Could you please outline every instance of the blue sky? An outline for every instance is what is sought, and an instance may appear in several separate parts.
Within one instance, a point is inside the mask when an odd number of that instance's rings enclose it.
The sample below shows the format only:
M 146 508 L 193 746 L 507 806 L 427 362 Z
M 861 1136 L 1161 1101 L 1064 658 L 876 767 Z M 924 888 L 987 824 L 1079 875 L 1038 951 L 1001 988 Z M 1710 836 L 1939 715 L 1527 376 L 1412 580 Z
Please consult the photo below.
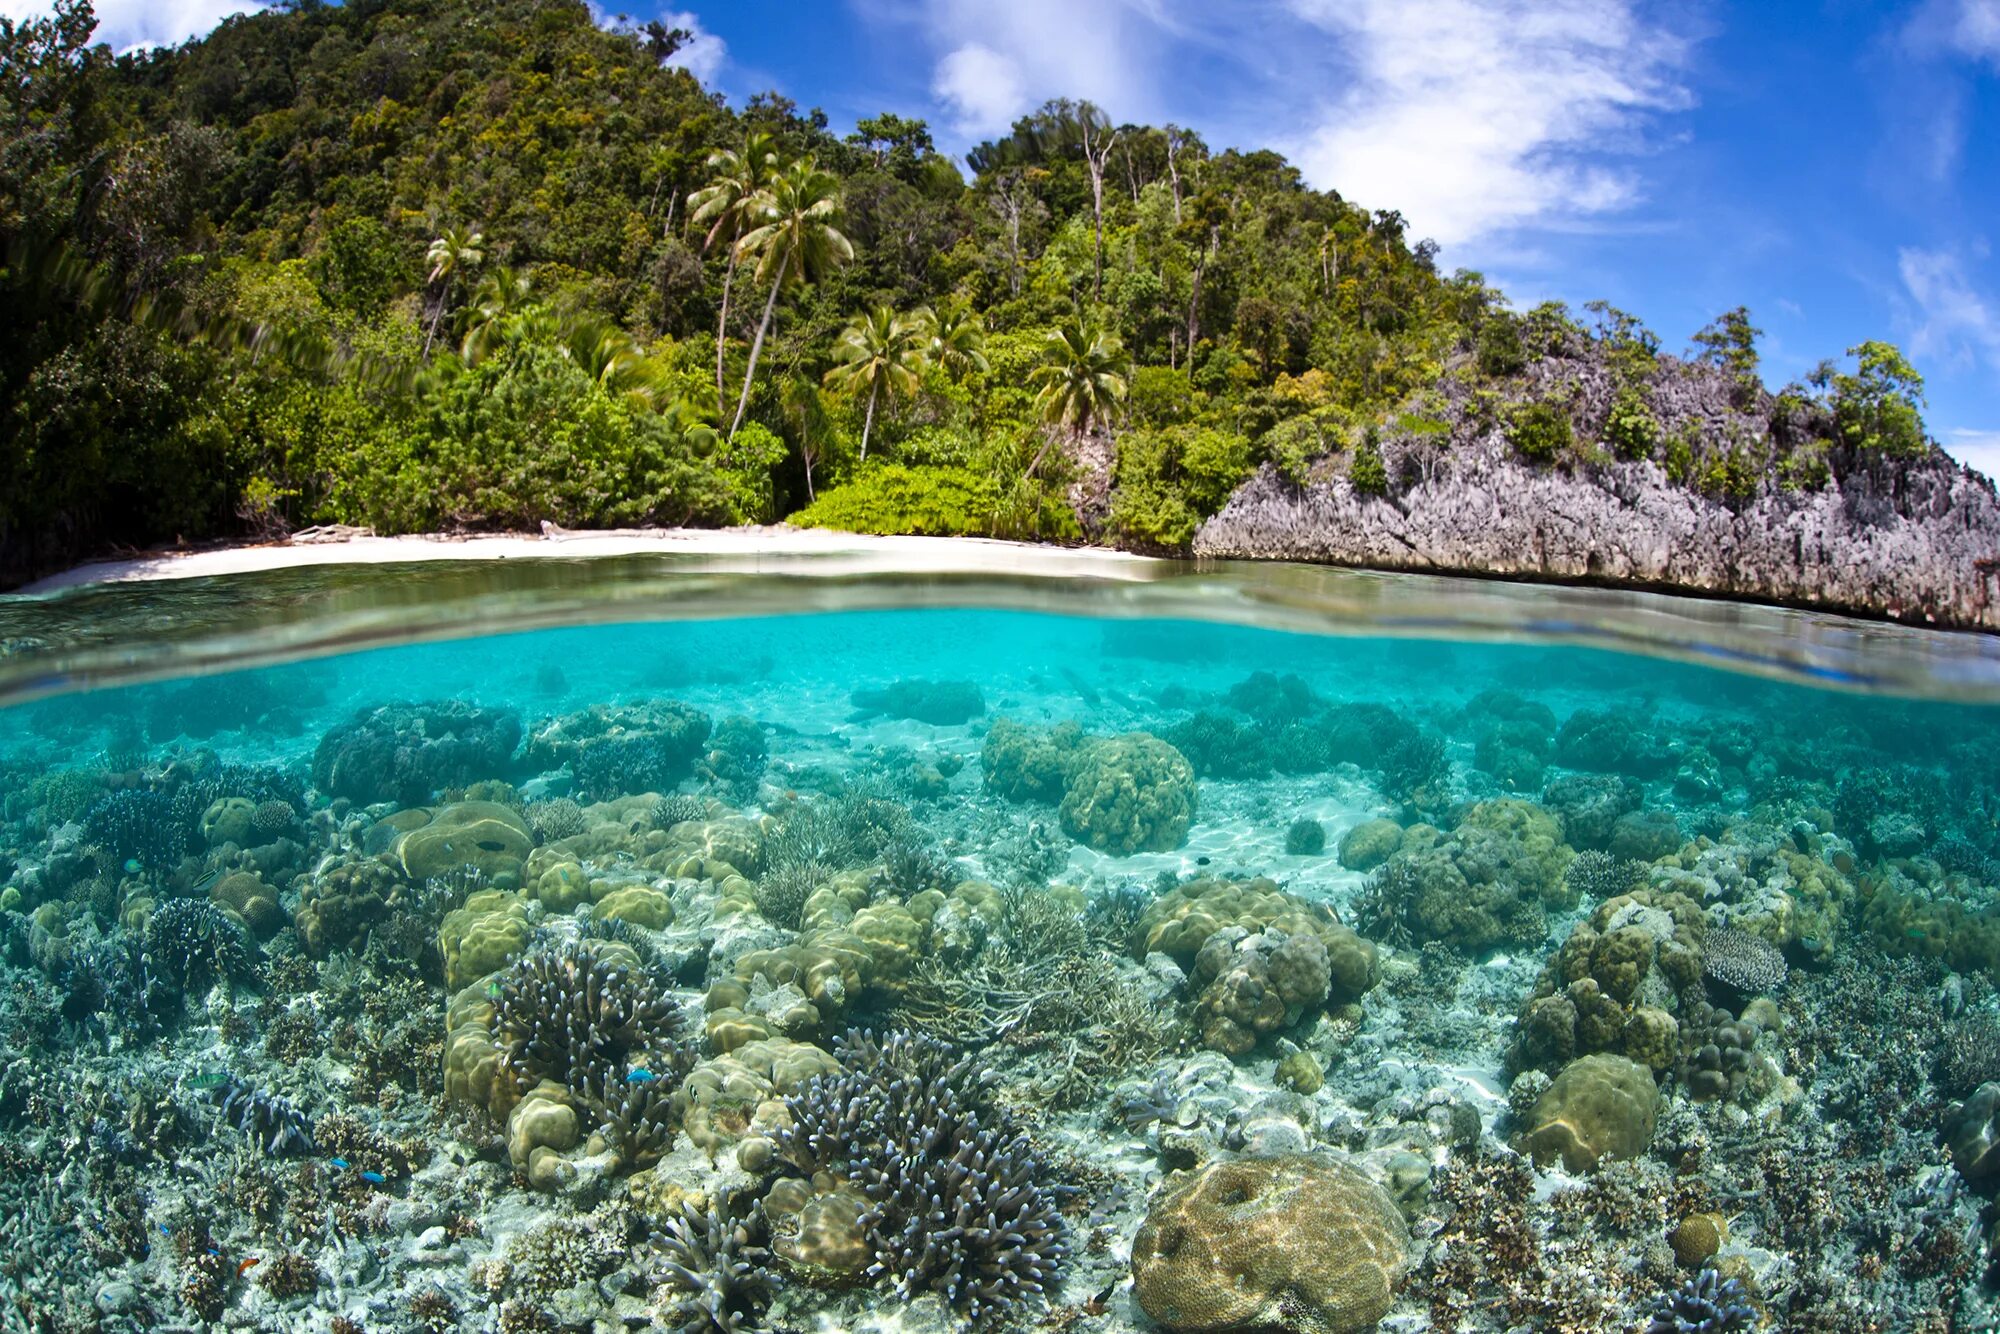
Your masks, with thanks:
M 1719 311 L 1745 303 L 1763 330 L 1766 377 L 1781 383 L 1868 336 L 1899 341 L 1928 379 L 1931 428 L 1948 450 L 2000 473 L 2000 0 L 1934 0 L 1902 5 L 1845 0 L 1653 4 L 1640 0 L 842 0 L 678 0 L 664 9 L 632 3 L 632 18 L 664 17 L 699 34 L 681 59 L 736 101 L 767 88 L 826 111 L 838 130 L 882 109 L 929 119 L 943 146 L 960 151 L 1051 96 L 1088 96 L 1118 119 L 1194 126 L 1212 146 L 1275 147 L 1300 164 L 1310 181 L 1372 208 L 1400 208 L 1415 234 L 1440 241 L 1442 265 L 1479 268 L 1523 306 L 1553 296 L 1578 304 L 1600 296 L 1643 317 L 1673 350 Z M 236 0 L 100 0 L 104 37 L 115 45 L 179 40 L 212 25 Z M 0 13 L 35 7 L 32 0 L 0 0 Z

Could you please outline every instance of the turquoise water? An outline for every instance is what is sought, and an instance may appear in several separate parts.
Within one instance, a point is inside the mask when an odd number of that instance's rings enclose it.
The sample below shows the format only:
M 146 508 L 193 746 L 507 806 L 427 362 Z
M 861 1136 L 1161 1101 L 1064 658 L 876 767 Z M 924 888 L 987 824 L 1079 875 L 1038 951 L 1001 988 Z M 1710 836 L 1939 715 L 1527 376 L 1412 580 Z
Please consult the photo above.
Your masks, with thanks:
M 854 584 L 842 597 L 688 582 L 649 571 L 643 595 L 581 599 L 570 582 L 497 600 L 481 574 L 456 570 L 394 600 L 245 581 L 9 601 L 0 748 L 0 1328 L 525 1329 L 599 1328 L 1642 1329 L 1669 1300 L 1687 1328 L 1993 1329 L 1987 1202 L 2000 1167 L 2000 725 L 1987 642 L 1701 604 L 1410 581 L 1338 605 L 1305 574 L 1235 588 L 1171 581 L 1160 589 Z

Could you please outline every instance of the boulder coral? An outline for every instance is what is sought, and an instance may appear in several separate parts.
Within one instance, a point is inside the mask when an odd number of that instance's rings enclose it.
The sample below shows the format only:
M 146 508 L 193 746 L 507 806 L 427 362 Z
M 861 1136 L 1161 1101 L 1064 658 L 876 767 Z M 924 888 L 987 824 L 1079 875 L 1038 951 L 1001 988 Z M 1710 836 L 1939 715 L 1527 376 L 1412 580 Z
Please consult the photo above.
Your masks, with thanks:
M 1658 1116 L 1658 1090 L 1652 1073 L 1643 1065 L 1621 1056 L 1598 1054 L 1581 1057 L 1565 1066 L 1532 1105 L 1522 1147 L 1541 1165 L 1559 1158 L 1568 1172 L 1593 1171 L 1603 1160 L 1636 1158 L 1651 1143 Z
M 1389 1194 L 1358 1169 L 1331 1155 L 1291 1155 L 1212 1163 L 1169 1183 L 1150 1209 L 1132 1245 L 1134 1293 L 1148 1317 L 1175 1334 L 1261 1329 L 1293 1334 L 1357 1334 L 1374 1328 L 1388 1311 L 1409 1259 L 1407 1225 Z
M 314 785 L 330 796 L 367 804 L 388 801 L 408 806 L 426 804 L 436 792 L 507 772 L 523 732 L 519 716 L 511 710 L 476 706 L 458 700 L 417 704 L 389 704 L 361 711 L 323 734 L 311 763 Z

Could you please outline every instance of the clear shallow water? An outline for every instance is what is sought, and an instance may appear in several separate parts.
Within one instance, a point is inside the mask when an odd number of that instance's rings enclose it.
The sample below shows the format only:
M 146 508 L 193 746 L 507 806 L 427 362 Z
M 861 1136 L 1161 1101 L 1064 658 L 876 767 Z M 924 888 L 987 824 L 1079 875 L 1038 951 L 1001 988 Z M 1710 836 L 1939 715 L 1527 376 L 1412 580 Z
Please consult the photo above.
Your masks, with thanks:
M 593 1320 L 813 1328 L 945 1327 L 1061 1319 L 1100 1329 L 1193 1327 L 1213 1253 L 1238 1257 L 1230 1328 L 1260 1323 L 1257 1295 L 1302 1290 L 1326 1323 L 1404 1329 L 1641 1329 L 1662 1300 L 1712 1267 L 1767 1328 L 1992 1328 L 1983 1211 L 2000 1078 L 1999 756 L 1986 641 L 1705 602 L 1310 572 L 1130 572 L 1083 583 L 973 577 L 925 582 L 641 564 L 348 572 L 89 590 L 4 606 L 12 705 L 0 713 L 0 858 L 6 1022 L 0 1029 L 0 1321 L 31 1328 L 157 1328 L 208 1320 L 272 1329 L 590 1328 Z M 227 658 L 269 665 L 189 678 L 177 669 Z

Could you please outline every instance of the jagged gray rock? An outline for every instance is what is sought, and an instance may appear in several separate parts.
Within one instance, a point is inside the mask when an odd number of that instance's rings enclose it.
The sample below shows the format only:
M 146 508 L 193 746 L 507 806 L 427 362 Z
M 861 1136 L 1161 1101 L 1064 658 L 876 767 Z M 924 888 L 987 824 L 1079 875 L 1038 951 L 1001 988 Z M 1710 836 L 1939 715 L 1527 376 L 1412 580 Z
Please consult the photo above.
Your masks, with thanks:
M 1198 556 L 1284 559 L 1388 569 L 1483 574 L 1654 587 L 1880 615 L 1917 623 L 2000 630 L 2000 504 L 1991 481 L 1936 450 L 1925 460 L 1851 465 L 1818 489 L 1786 489 L 1767 476 L 1750 498 L 1727 502 L 1670 480 L 1658 462 L 1609 459 L 1556 467 L 1531 464 L 1517 456 L 1498 427 L 1477 431 L 1456 401 L 1448 440 L 1392 434 L 1381 442 L 1392 481 L 1388 496 L 1358 494 L 1346 481 L 1347 454 L 1320 461 L 1302 487 L 1265 465 L 1201 528 L 1193 546 Z M 1694 422 L 1710 441 L 1763 432 L 1768 396 L 1746 413 L 1727 407 L 1713 378 L 1676 364 L 1651 393 L 1667 424 Z M 1587 422 L 1609 394 L 1591 366 L 1558 371 L 1572 387 Z

